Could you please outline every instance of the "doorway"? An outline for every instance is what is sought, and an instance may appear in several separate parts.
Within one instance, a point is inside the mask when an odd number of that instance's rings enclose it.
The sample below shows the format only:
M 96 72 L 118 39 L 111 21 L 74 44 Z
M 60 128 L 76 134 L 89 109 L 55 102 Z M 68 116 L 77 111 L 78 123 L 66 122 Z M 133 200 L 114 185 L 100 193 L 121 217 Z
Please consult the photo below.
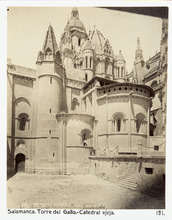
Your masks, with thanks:
M 16 161 L 15 171 L 18 172 L 25 172 L 25 155 L 21 153 L 20 153 L 16 155 L 16 160 L 15 163 Z

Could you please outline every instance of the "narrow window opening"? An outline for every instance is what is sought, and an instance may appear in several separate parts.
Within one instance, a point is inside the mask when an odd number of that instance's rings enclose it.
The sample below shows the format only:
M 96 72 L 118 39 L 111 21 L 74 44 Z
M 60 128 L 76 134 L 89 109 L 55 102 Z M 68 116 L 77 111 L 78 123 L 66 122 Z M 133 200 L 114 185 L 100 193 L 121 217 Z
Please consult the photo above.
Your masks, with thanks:
M 155 151 L 159 151 L 159 146 L 158 145 L 154 145 L 154 149 Z
M 85 75 L 85 79 L 87 82 L 88 79 L 88 75 L 86 73 Z
M 90 57 L 90 69 L 92 66 L 92 57 Z
M 117 119 L 117 131 L 120 132 L 121 128 L 121 119 Z
M 82 45 L 81 44 L 81 39 L 79 37 L 78 42 L 78 46 Z
M 53 151 L 53 157 L 55 157 L 55 153 Z
M 20 121 L 20 128 L 19 129 L 23 131 L 25 130 L 26 124 L 26 118 L 24 117 L 22 117 Z
M 153 172 L 153 168 L 145 168 L 146 175 L 147 174 L 151 174 L 152 176 Z
M 88 58 L 86 56 L 86 69 L 88 66 Z
M 52 77 L 50 77 L 50 84 L 52 84 Z
M 49 134 L 51 134 L 51 130 L 49 130 Z
M 49 111 L 51 114 L 51 107 Z

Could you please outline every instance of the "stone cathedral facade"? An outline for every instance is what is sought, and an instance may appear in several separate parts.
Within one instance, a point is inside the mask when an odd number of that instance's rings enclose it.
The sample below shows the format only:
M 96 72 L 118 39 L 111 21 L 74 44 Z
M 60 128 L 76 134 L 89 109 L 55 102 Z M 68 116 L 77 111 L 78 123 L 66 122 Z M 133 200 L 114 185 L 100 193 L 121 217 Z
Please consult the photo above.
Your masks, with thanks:
M 162 55 L 161 51 L 147 61 L 144 61 L 139 39 L 138 39 L 134 65 L 132 73 L 126 74 L 126 62 L 121 51 L 115 55 L 108 39 L 104 37 L 102 33 L 95 28 L 91 32 L 87 33 L 83 23 L 80 21 L 78 9 L 73 7 L 71 14 L 71 18 L 67 23 L 58 45 L 51 24 L 48 28 L 42 50 L 38 51 L 38 56 L 36 62 L 37 67 L 36 70 L 14 65 L 8 59 L 7 74 L 8 107 L 7 136 L 7 166 L 9 172 L 20 171 L 30 172 L 62 174 L 71 173 L 85 173 L 89 172 L 90 157 L 114 157 L 118 155 L 139 155 L 144 152 L 150 152 L 150 148 L 154 151 L 154 145 L 158 147 L 158 151 L 164 151 L 164 145 L 160 145 L 164 142 L 163 127 L 163 118 L 166 112 L 163 109 L 166 104 L 162 96 L 162 90 L 165 91 L 163 83 L 164 72 L 162 62 L 160 67 L 159 63 Z M 163 42 L 161 49 L 166 45 Z

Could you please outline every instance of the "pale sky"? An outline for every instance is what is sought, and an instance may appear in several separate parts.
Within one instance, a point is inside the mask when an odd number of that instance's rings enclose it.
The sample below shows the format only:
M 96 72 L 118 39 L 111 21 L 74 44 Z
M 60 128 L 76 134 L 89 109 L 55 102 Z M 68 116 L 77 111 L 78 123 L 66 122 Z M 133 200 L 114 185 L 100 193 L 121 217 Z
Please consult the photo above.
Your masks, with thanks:
M 100 8 L 78 7 L 80 20 L 82 21 L 88 34 L 90 27 L 92 30 L 94 25 L 103 34 L 105 38 L 108 38 L 116 56 L 121 49 L 126 62 L 126 66 L 129 73 L 132 70 L 137 42 L 137 37 L 139 37 L 142 50 L 145 61 L 151 56 L 160 51 L 161 29 L 162 20 L 159 18 L 122 12 Z M 8 46 L 8 56 L 12 61 L 13 64 L 19 65 L 36 69 L 36 61 L 39 49 L 41 50 L 49 24 L 53 26 L 58 46 L 60 41 L 60 37 L 63 32 L 67 22 L 71 15 L 72 8 L 64 7 L 10 7 L 8 13 L 8 38 L 7 42 Z

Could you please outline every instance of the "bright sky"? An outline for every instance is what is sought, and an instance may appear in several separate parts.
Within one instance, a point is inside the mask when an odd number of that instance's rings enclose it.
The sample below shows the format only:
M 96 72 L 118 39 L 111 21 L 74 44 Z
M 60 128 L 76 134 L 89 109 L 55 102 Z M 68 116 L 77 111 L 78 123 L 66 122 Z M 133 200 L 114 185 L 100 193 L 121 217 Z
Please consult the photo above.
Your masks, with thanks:
M 105 38 L 108 38 L 116 56 L 121 49 L 125 59 L 128 72 L 132 71 L 137 41 L 137 37 L 139 37 L 144 59 L 146 60 L 151 56 L 160 51 L 161 27 L 162 22 L 160 18 L 153 17 L 134 14 L 99 8 L 78 7 L 80 20 L 82 21 L 88 34 L 89 28 L 93 29 L 93 25 L 103 34 Z M 42 47 L 47 29 L 50 23 L 53 27 L 55 33 L 58 46 L 59 46 L 60 37 L 64 30 L 66 24 L 71 15 L 72 8 L 64 7 L 49 7 L 51 8 L 43 7 L 10 7 L 8 14 L 8 56 L 12 61 L 13 64 L 15 64 L 27 67 L 36 68 L 36 62 L 38 51 L 42 49 Z

